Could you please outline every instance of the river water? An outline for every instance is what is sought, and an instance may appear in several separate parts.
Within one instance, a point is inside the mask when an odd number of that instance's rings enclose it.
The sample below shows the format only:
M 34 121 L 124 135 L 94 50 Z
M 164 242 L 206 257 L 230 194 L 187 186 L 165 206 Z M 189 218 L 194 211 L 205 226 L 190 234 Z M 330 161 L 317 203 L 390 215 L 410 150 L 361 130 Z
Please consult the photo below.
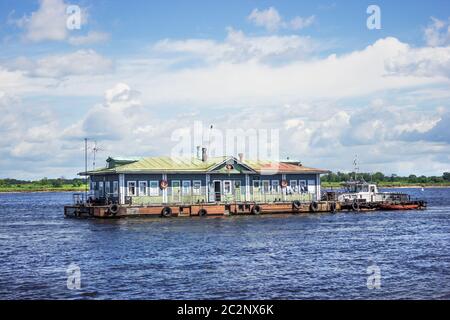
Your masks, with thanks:
M 404 189 L 400 190 L 428 200 L 429 208 L 424 211 L 321 214 L 190 218 L 133 218 L 110 221 L 98 220 L 76 220 L 63 218 L 63 205 L 71 202 L 71 193 L 0 194 L 0 299 L 427 299 L 450 299 L 450 189 Z M 69 266 L 80 269 L 80 289 L 76 288 L 77 281 L 67 283 Z

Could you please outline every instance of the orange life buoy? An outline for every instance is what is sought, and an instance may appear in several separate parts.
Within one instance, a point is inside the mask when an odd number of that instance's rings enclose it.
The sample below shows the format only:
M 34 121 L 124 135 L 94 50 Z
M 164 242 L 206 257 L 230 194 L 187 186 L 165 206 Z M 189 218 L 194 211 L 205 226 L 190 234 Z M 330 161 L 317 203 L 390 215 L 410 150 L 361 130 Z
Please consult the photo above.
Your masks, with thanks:
M 234 168 L 235 167 L 231 164 L 227 164 L 226 167 L 227 170 L 233 170 Z
M 287 180 L 281 180 L 281 186 L 284 188 L 288 186 L 288 184 Z
M 165 180 L 161 180 L 160 183 L 160 188 L 162 189 L 166 189 L 168 186 L 168 182 Z

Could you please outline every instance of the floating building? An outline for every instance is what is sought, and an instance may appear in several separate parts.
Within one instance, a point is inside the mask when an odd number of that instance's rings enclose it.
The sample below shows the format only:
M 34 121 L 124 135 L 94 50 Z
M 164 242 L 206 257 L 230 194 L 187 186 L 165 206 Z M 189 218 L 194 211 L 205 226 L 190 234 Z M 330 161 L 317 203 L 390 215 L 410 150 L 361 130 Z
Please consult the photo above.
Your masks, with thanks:
M 188 158 L 154 157 L 136 159 L 108 158 L 106 168 L 80 173 L 90 177 L 90 198 L 98 203 L 116 203 L 120 205 L 183 204 L 210 203 L 257 202 L 267 203 L 272 202 L 313 201 L 320 201 L 320 175 L 328 172 L 327 170 L 312 168 L 303 166 L 301 162 L 289 160 L 281 161 L 268 161 L 244 159 L 242 153 L 237 157 L 208 157 L 204 148 L 199 157 Z
M 377 192 L 376 186 L 365 182 L 352 181 L 347 184 L 353 188 L 349 192 L 339 195 L 335 192 L 330 191 L 321 196 L 320 181 L 321 174 L 328 173 L 328 170 L 306 167 L 299 161 L 286 160 L 278 161 L 246 160 L 241 153 L 238 157 L 208 157 L 204 148 L 202 154 L 192 158 L 155 157 L 132 159 L 108 158 L 106 168 L 83 172 L 79 174 L 89 177 L 90 190 L 83 194 L 74 194 L 74 204 L 65 206 L 64 213 L 66 217 L 81 217 L 114 218 L 136 216 L 188 217 L 188 216 L 260 214 L 334 212 L 342 210 L 361 211 L 386 210 L 409 210 L 426 208 L 426 202 L 422 200 L 411 200 L 407 194 Z

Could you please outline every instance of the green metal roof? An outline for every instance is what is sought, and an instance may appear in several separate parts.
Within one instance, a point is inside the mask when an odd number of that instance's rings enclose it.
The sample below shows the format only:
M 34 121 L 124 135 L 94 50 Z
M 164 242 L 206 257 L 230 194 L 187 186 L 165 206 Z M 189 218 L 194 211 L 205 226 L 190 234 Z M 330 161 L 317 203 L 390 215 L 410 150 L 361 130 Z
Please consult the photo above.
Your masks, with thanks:
M 211 158 L 206 161 L 205 162 L 199 159 L 195 158 L 183 158 L 161 157 L 152 157 L 150 158 L 145 158 L 139 161 L 133 163 L 118 167 L 117 170 L 118 172 L 141 171 L 145 171 L 149 170 L 154 171 L 190 171 L 188 172 L 197 171 L 201 172 L 205 171 L 224 161 L 226 157 Z
M 163 157 L 149 157 L 126 164 L 117 166 L 113 168 L 104 168 L 86 172 L 90 174 L 119 173 L 148 172 L 201 172 L 205 172 L 224 161 L 228 157 L 216 157 L 210 158 L 205 162 L 196 158 L 185 158 Z M 121 161 L 127 160 L 122 158 Z
M 281 161 L 280 162 L 256 160 L 258 161 L 246 160 L 240 162 L 235 157 L 212 157 L 205 161 L 195 158 L 154 157 L 140 158 L 142 159 L 121 165 L 117 165 L 111 168 L 104 168 L 87 172 L 88 175 L 92 175 L 116 173 L 203 173 L 216 171 L 221 173 L 223 170 L 219 164 L 225 164 L 229 160 L 236 161 L 239 165 L 239 170 L 234 170 L 238 173 L 243 171 L 252 172 L 275 171 L 281 173 L 325 173 L 329 171 L 325 170 L 305 167 L 304 166 Z M 126 161 L 127 159 L 121 158 L 120 161 Z M 85 175 L 84 172 L 79 175 Z M 108 158 L 113 160 L 116 158 Z
M 297 161 L 293 162 L 289 160 L 284 161 L 258 160 L 244 160 L 243 162 L 254 170 L 258 172 L 265 172 L 270 173 L 268 172 L 281 173 L 299 173 L 297 174 L 306 173 L 327 173 L 330 171 L 326 170 L 302 166 L 301 162 Z

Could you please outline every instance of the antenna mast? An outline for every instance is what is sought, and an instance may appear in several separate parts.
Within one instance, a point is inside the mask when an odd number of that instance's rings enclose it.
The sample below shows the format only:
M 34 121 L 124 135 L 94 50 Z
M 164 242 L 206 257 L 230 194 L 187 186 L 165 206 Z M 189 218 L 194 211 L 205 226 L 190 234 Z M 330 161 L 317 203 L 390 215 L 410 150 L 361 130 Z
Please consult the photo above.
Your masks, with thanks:
M 357 173 L 359 172 L 359 168 L 358 163 L 359 163 L 358 159 L 358 155 L 355 155 L 354 162 L 353 160 L 354 169 L 354 173 L 355 175 L 354 180 L 357 181 Z
M 102 150 L 101 148 L 97 146 L 97 141 L 94 141 L 94 145 L 92 149 L 93 155 L 93 170 L 95 170 L 96 164 L 96 153 Z
M 208 147 L 207 152 L 210 152 L 210 148 L 211 136 L 211 132 L 213 128 L 213 125 L 211 124 L 209 129 L 208 138 Z

